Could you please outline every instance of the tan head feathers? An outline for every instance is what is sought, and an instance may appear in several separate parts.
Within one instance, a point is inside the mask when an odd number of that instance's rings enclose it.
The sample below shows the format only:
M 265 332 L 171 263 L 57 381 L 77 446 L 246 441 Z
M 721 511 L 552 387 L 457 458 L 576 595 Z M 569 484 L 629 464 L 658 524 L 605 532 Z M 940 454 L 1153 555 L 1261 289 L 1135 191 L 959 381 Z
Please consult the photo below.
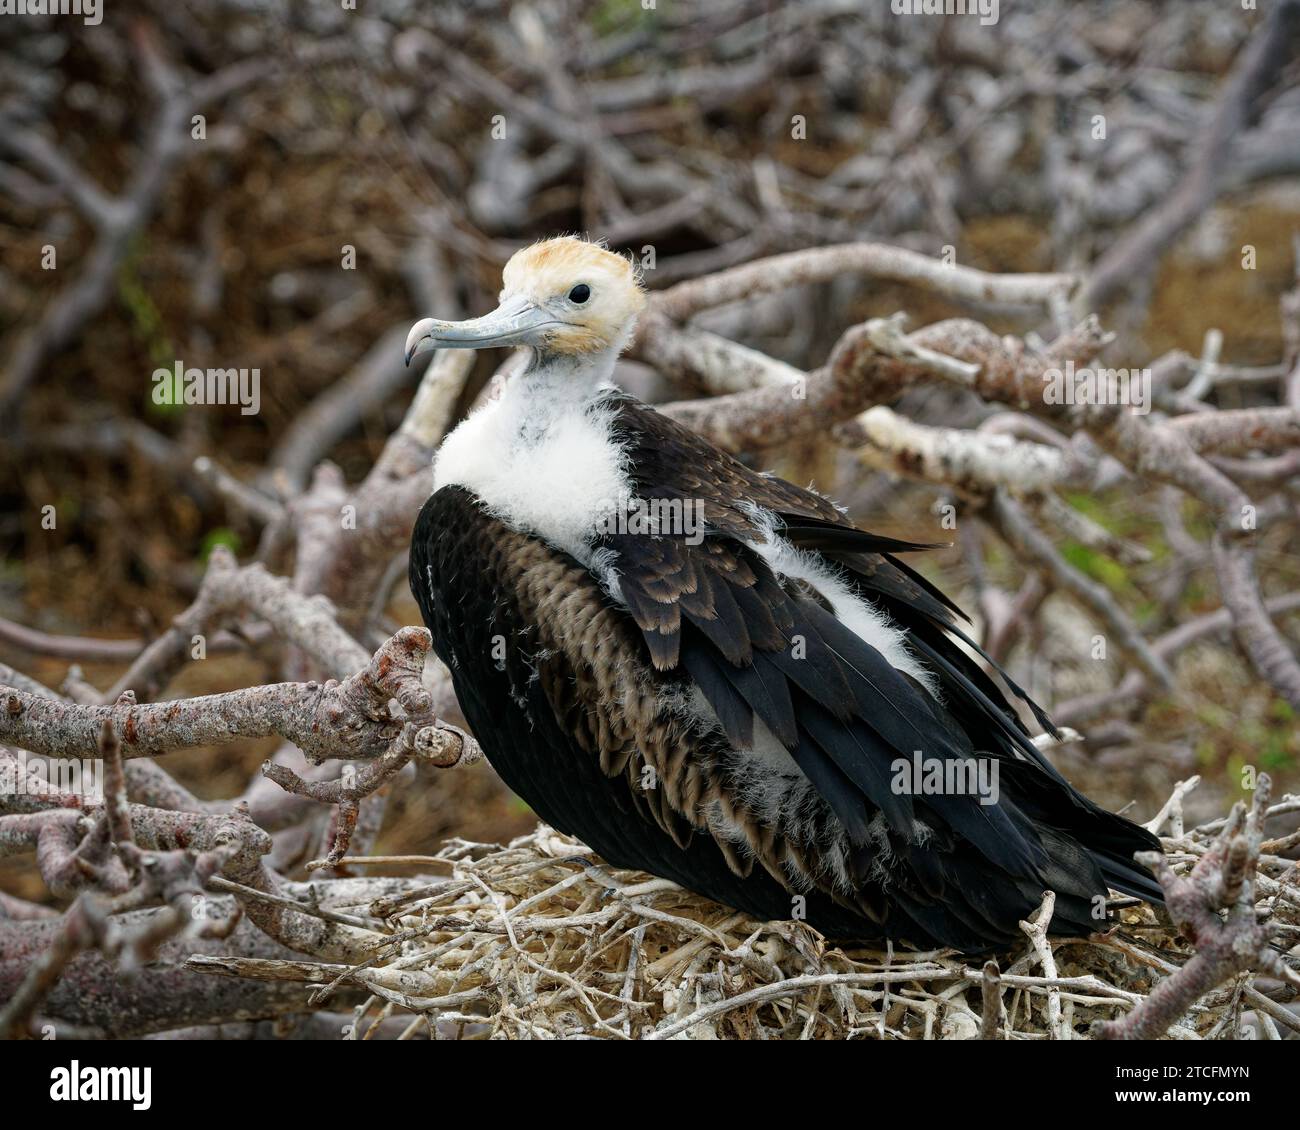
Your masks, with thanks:
M 568 235 L 536 243 L 514 254 L 504 268 L 502 298 L 521 295 L 540 305 L 563 310 L 564 324 L 549 332 L 548 348 L 561 353 L 597 352 L 624 341 L 647 300 L 632 262 L 598 244 Z

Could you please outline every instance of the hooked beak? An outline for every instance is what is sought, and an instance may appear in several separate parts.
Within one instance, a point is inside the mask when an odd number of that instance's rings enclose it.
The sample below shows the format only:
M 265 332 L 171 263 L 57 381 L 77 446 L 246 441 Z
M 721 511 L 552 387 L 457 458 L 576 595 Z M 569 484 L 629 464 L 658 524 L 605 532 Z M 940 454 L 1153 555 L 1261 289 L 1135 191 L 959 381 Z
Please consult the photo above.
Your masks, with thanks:
M 427 318 L 415 323 L 406 339 L 405 358 L 407 366 L 416 355 L 438 348 L 465 348 L 476 349 L 534 343 L 540 338 L 542 329 L 559 323 L 549 312 L 523 297 L 518 296 L 508 299 L 494 311 L 481 317 L 459 322 L 450 322 Z

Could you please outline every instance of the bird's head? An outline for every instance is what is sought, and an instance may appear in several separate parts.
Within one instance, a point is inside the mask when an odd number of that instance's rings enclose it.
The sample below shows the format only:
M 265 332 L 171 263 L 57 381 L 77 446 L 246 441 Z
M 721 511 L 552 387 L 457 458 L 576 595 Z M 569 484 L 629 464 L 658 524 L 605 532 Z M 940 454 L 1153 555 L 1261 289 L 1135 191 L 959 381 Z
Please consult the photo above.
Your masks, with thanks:
M 572 237 L 561 237 L 539 242 L 516 253 L 505 265 L 498 309 L 481 317 L 457 323 L 425 318 L 412 327 L 406 343 L 406 363 L 419 353 L 438 348 L 484 348 L 527 344 L 544 355 L 574 356 L 622 350 L 646 301 L 636 270 L 627 259 L 595 243 Z

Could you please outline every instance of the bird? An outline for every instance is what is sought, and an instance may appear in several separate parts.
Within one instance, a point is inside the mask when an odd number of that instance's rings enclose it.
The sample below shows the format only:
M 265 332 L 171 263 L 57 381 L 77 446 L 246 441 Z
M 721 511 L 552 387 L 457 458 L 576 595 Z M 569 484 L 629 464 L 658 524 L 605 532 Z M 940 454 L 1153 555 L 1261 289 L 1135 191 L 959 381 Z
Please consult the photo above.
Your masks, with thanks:
M 824 495 L 752 469 L 690 429 L 615 387 L 614 369 L 648 300 L 636 264 L 597 241 L 566 235 L 525 246 L 506 262 L 497 309 L 468 321 L 419 320 L 406 339 L 406 361 L 432 349 L 528 346 L 528 362 L 446 436 L 433 457 L 433 489 L 413 526 L 409 584 L 469 726 L 498 775 L 539 817 L 617 868 L 640 870 L 763 920 L 804 920 L 830 939 L 990 952 L 1024 941 L 1020 924 L 1054 891 L 1050 933 L 1073 937 L 1103 931 L 1114 917 L 1108 891 L 1159 903 L 1162 890 L 1133 854 L 1160 849 L 1156 836 L 1078 793 L 1042 753 L 1010 700 L 1019 698 L 1045 732 L 1057 735 L 1049 717 L 974 643 L 958 605 L 902 558 L 933 546 L 867 533 Z

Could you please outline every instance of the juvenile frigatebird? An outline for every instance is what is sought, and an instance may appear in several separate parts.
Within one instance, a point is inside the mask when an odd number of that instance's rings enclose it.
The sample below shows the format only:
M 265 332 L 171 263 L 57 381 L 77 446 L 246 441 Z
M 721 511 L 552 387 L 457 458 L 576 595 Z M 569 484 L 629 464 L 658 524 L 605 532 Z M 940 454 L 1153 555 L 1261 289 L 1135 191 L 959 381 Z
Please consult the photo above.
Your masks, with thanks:
M 435 457 L 433 491 L 415 523 L 409 582 L 469 723 L 499 776 L 549 824 L 581 840 L 612 865 L 643 870 L 765 919 L 804 917 L 831 937 L 864 940 L 890 938 L 975 952 L 1008 946 L 1048 888 L 1057 893 L 1052 931 L 1077 936 L 1105 928 L 1107 889 L 1158 901 L 1160 889 L 1132 855 L 1160 847 L 1154 836 L 1079 794 L 1043 756 L 960 627 L 958 607 L 898 555 L 924 546 L 863 532 L 822 495 L 750 469 L 687 428 L 611 386 L 612 373 L 646 300 L 634 265 L 599 245 L 568 236 L 531 245 L 507 262 L 498 309 L 468 322 L 421 320 L 407 338 L 407 360 L 431 348 L 531 347 L 529 364 L 449 434 Z M 1049 719 L 1004 675 L 1000 676 L 1050 733 Z

